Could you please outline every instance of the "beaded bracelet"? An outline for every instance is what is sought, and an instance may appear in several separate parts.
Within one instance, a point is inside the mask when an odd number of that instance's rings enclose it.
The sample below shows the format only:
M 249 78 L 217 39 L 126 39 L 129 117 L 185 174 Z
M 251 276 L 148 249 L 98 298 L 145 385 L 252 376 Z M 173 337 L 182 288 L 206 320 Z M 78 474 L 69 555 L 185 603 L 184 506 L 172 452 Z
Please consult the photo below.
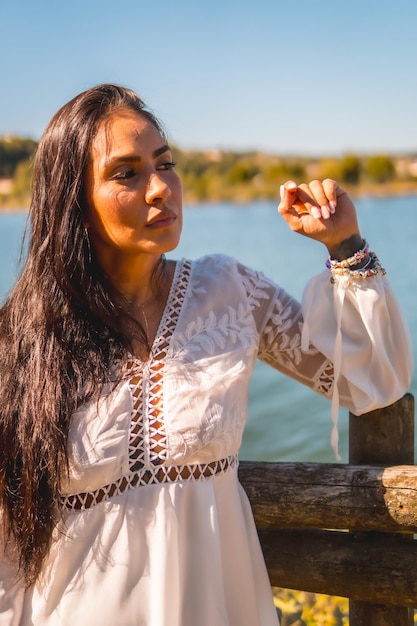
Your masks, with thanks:
M 373 252 L 369 252 L 369 260 L 363 267 L 356 269 L 352 269 L 349 267 L 345 267 L 338 265 L 333 265 L 329 267 L 332 275 L 331 282 L 335 283 L 335 277 L 343 275 L 355 278 L 368 278 L 376 275 L 380 273 L 385 276 L 386 270 L 382 267 L 377 255 Z
M 333 259 L 329 256 L 326 262 L 326 268 L 330 269 L 335 267 L 346 268 L 354 266 L 366 259 L 369 253 L 369 247 L 367 242 L 363 239 L 363 248 L 356 252 L 352 256 L 347 258 L 340 261 Z

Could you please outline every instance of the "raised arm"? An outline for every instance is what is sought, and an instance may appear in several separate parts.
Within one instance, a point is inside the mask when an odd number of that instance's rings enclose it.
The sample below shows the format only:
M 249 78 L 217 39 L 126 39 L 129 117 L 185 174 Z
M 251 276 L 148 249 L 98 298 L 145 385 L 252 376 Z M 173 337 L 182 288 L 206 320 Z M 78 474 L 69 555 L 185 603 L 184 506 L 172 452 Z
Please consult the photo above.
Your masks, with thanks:
M 355 207 L 348 194 L 330 179 L 297 186 L 292 180 L 281 187 L 281 201 L 277 209 L 293 231 L 323 243 L 328 250 L 327 269 L 310 281 L 303 294 L 302 311 L 304 320 L 301 345 L 304 350 L 311 344 L 332 361 L 334 370 L 332 418 L 336 426 L 339 402 L 343 397 L 343 404 L 357 415 L 388 405 L 399 399 L 409 388 L 412 372 L 411 341 L 405 321 L 376 254 L 370 251 L 360 232 Z M 332 443 L 337 454 L 337 427 L 333 431 Z

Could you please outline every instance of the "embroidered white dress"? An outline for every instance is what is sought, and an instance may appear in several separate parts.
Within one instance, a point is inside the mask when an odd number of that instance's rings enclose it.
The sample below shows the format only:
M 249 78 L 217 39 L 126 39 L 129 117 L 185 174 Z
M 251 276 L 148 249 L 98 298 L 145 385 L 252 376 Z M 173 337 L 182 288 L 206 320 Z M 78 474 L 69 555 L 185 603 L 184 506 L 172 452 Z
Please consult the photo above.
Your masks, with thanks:
M 13 565 L 4 555 L 0 562 L 0 624 L 28 626 L 214 626 L 277 626 L 278 621 L 249 503 L 237 479 L 237 457 L 246 418 L 248 384 L 257 356 L 330 398 L 332 391 L 334 349 L 338 323 L 342 330 L 337 387 L 340 402 L 358 414 L 397 400 L 409 388 L 411 360 L 407 329 L 385 279 L 379 276 L 344 286 L 344 302 L 336 297 L 327 272 L 314 279 L 306 293 L 307 314 L 304 337 L 314 343 L 301 349 L 303 319 L 300 305 L 261 274 L 239 265 L 234 259 L 216 254 L 193 262 L 179 261 L 166 307 L 148 363 L 131 358 L 116 389 L 108 388 L 99 399 L 80 408 L 74 415 L 69 438 L 70 475 L 62 495 L 63 520 L 55 528 L 53 545 L 38 584 L 26 591 L 13 579 Z

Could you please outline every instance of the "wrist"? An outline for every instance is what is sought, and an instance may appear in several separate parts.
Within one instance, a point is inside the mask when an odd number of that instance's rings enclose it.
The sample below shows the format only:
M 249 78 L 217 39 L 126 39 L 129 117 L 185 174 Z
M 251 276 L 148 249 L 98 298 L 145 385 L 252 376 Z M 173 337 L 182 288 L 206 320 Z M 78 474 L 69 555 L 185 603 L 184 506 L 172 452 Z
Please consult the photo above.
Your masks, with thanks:
M 353 256 L 357 253 L 362 250 L 366 247 L 366 243 L 359 233 L 356 233 L 332 246 L 327 246 L 330 258 L 331 259 L 339 262 L 349 258 Z
M 329 256 L 326 262 L 326 267 L 330 270 L 331 276 L 331 282 L 334 283 L 340 278 L 349 282 L 353 279 L 360 278 L 360 279 L 372 277 L 380 273 L 385 276 L 386 272 L 381 265 L 378 258 L 375 253 L 370 251 L 367 242 L 358 235 L 354 235 L 334 247 L 328 247 L 330 254 L 335 256 Z

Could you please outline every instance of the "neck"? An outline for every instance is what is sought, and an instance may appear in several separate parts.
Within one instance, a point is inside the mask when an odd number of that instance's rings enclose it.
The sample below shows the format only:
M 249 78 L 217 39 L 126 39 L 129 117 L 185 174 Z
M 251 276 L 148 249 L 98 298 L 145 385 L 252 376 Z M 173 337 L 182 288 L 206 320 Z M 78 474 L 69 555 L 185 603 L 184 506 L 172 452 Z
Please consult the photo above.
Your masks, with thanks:
M 162 262 L 162 255 L 147 255 L 139 259 L 135 256 L 121 259 L 118 255 L 113 255 L 110 259 L 108 256 L 105 260 L 99 258 L 99 263 L 104 273 L 112 284 L 128 303 L 135 307 L 144 307 L 156 298 L 153 288 L 153 279 L 158 267 Z

